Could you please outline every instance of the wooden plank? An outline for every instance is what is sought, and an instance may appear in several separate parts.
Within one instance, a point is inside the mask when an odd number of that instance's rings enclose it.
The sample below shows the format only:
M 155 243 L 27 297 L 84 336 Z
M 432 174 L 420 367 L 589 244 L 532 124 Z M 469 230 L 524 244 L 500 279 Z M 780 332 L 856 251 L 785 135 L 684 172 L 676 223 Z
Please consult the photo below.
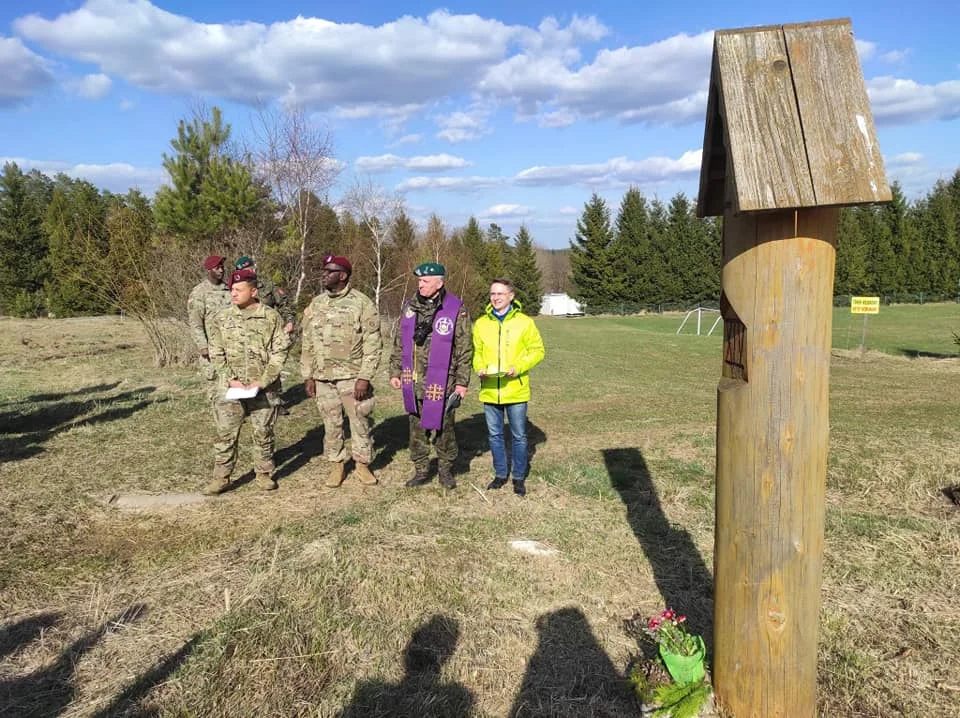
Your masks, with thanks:
M 716 32 L 715 38 L 716 59 L 719 69 L 721 103 L 729 143 L 726 172 L 728 184 L 733 177 L 736 183 L 731 209 L 738 212 L 811 206 L 816 203 L 782 28 L 753 28 L 742 30 Z
M 791 68 L 808 160 L 817 205 L 846 205 L 870 202 L 889 201 L 891 196 L 849 19 L 826 22 L 784 26 L 784 37 Z
M 725 197 L 727 174 L 727 159 L 725 129 L 721 108 L 716 56 L 716 48 L 714 47 L 707 111 L 705 125 L 697 209 L 697 215 L 702 218 L 708 216 L 721 216 L 725 208 Z

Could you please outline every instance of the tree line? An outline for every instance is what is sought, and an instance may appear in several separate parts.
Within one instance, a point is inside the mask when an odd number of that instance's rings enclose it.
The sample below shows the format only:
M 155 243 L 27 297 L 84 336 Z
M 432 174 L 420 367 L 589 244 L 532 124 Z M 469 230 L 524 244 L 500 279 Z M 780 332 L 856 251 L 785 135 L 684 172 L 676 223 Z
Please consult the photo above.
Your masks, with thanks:
M 331 137 L 314 127 L 295 109 L 272 115 L 260 113 L 254 138 L 236 142 L 218 107 L 182 119 L 162 161 L 170 179 L 151 199 L 134 189 L 123 195 L 100 190 L 88 181 L 59 174 L 51 178 L 36 170 L 25 172 L 15 163 L 6 163 L 0 173 L 0 313 L 17 316 L 70 316 L 123 312 L 143 322 L 160 364 L 187 360 L 194 355 L 182 326 L 189 289 L 202 278 L 201 262 L 207 254 L 254 256 L 260 271 L 286 290 L 300 309 L 321 289 L 318 271 L 326 254 L 348 255 L 354 263 L 353 284 L 372 297 L 383 315 L 397 317 L 403 302 L 417 290 L 412 269 L 422 261 L 439 261 L 448 267 L 447 286 L 464 298 L 474 315 L 485 307 L 490 279 L 509 276 L 528 312 L 538 314 L 542 290 L 537 248 L 526 226 L 509 238 L 496 223 L 484 229 L 473 216 L 464 227 L 449 228 L 436 213 L 419 229 L 406 212 L 401 198 L 371 181 L 358 181 L 335 201 L 329 195 L 340 166 L 333 160 Z
M 624 195 L 614 219 L 605 200 L 595 193 L 584 206 L 570 250 L 572 294 L 590 312 L 628 312 L 654 308 L 688 308 L 719 301 L 722 218 L 697 218 L 695 203 L 679 192 L 666 205 L 658 199 L 648 200 L 633 186 Z M 925 196 L 908 203 L 899 184 L 892 184 L 892 202 L 840 209 L 837 236 L 835 294 L 881 296 L 886 301 L 921 301 L 960 298 L 960 169 L 947 181 L 939 180 Z

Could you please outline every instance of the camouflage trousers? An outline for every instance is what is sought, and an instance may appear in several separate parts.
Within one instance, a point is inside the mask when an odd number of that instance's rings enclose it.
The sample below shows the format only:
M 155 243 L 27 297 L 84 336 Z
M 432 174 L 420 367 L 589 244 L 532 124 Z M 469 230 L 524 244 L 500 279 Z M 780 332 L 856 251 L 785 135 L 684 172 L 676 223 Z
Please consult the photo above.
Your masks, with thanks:
M 454 427 L 455 419 L 455 411 L 445 414 L 440 432 L 428 431 L 420 427 L 420 417 L 412 414 L 408 416 L 409 422 L 409 448 L 410 458 L 417 472 L 426 472 L 429 466 L 430 450 L 431 444 L 435 447 L 438 459 L 439 468 L 451 469 L 458 455 L 458 445 Z
M 316 403 L 324 424 L 324 458 L 330 462 L 344 462 L 350 457 L 344 446 L 343 416 L 346 412 L 351 434 L 351 450 L 353 458 L 358 462 L 369 464 L 373 459 L 372 416 L 375 404 L 372 387 L 368 398 L 358 402 L 354 397 L 355 379 L 330 381 L 316 380 Z
M 214 444 L 214 477 L 228 478 L 232 472 L 237 460 L 239 435 L 245 417 L 249 416 L 252 429 L 254 466 L 257 473 L 272 474 L 275 468 L 273 458 L 275 442 L 274 426 L 278 415 L 278 395 L 273 392 L 260 392 L 254 398 L 235 401 L 227 401 L 222 398 L 222 393 L 218 391 L 219 396 L 213 401 L 213 407 L 217 438 Z

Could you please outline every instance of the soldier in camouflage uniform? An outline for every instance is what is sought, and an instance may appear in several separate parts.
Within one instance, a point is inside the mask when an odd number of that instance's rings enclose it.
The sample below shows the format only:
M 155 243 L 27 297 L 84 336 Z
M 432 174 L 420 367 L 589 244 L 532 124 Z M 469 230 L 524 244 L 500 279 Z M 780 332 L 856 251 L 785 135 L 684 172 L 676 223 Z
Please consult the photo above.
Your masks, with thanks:
M 239 434 L 244 418 L 249 415 L 252 426 L 256 479 L 254 484 L 265 491 L 278 488 L 273 476 L 274 426 L 278 411 L 278 392 L 280 388 L 280 372 L 289 350 L 289 337 L 283 330 L 283 321 L 275 310 L 257 301 L 256 276 L 252 269 L 234 271 L 231 280 L 231 307 L 218 314 L 209 338 L 209 355 L 218 377 L 217 394 L 214 404 L 217 438 L 214 447 L 215 465 L 212 479 L 203 492 L 209 495 L 218 494 L 230 487 L 229 479 L 237 459 Z M 227 388 L 259 389 L 254 397 L 228 401 L 225 396 Z
M 438 429 L 425 429 L 423 423 L 427 421 L 425 398 L 425 384 L 437 395 L 426 398 L 442 401 L 447 407 L 454 392 L 461 400 L 466 394 L 471 376 L 473 348 L 471 320 L 460 299 L 444 288 L 445 268 L 436 262 L 420 264 L 413 272 L 418 278 L 418 293 L 404 305 L 390 360 L 390 385 L 409 394 L 410 402 L 404 396 L 404 405 L 409 417 L 409 450 L 416 474 L 406 482 L 406 486 L 417 486 L 430 482 L 429 467 L 430 444 L 435 446 L 438 458 L 439 480 L 444 487 L 452 489 L 456 486 L 452 471 L 458 448 L 454 427 L 454 410 L 441 408 L 442 422 Z M 452 332 L 452 344 L 447 367 L 433 365 L 432 343 L 448 341 Z M 404 366 L 404 355 L 412 358 L 410 368 Z M 431 376 L 445 380 L 445 385 L 432 381 Z
M 288 296 L 282 288 L 278 287 L 268 278 L 258 276 L 257 281 L 258 298 L 261 304 L 276 309 L 283 319 L 285 332 L 292 337 L 295 326 L 296 314 L 295 309 L 291 304 Z M 253 259 L 248 256 L 241 256 L 235 263 L 235 270 L 249 269 L 256 274 L 257 270 Z M 282 416 L 290 413 L 285 402 L 278 393 L 279 412 Z
M 289 334 L 294 330 L 296 315 L 295 309 L 291 304 L 288 296 L 282 288 L 278 287 L 268 278 L 257 276 L 257 283 L 258 297 L 261 304 L 275 309 L 283 319 L 285 332 Z M 235 270 L 249 269 L 256 273 L 257 269 L 252 258 L 243 255 L 235 263 Z
M 208 276 L 191 290 L 187 304 L 188 322 L 192 337 L 199 351 L 199 370 L 201 376 L 207 384 L 207 393 L 212 399 L 212 393 L 215 383 L 216 373 L 209 360 L 208 339 L 214 316 L 221 310 L 231 306 L 229 289 L 223 281 L 225 257 L 213 255 L 206 258 L 203 264 Z
M 344 481 L 347 453 L 344 447 L 343 416 L 345 410 L 350 425 L 352 455 L 355 461 L 355 474 L 364 485 L 377 484 L 377 479 L 368 466 L 373 458 L 372 417 L 375 401 L 371 382 L 379 363 L 382 350 L 379 315 L 373 302 L 348 283 L 353 267 L 347 258 L 339 256 L 326 256 L 323 262 L 321 281 L 324 291 L 314 298 L 303 314 L 302 329 L 301 373 L 307 395 L 315 398 L 324 423 L 325 459 L 331 464 L 325 486 L 337 487 Z

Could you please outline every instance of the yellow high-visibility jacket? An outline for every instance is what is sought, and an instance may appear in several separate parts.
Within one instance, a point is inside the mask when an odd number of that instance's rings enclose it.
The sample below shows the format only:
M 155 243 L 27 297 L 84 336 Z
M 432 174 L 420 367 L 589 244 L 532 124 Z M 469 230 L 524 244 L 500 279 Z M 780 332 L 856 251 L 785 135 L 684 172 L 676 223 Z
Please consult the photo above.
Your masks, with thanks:
M 491 375 L 482 379 L 479 398 L 482 403 L 505 404 L 528 402 L 531 396 L 528 372 L 544 358 L 545 351 L 541 336 L 533 320 L 521 312 L 521 303 L 515 299 L 502 322 L 494 316 L 492 304 L 487 304 L 483 315 L 478 318 L 473 327 L 473 368 L 475 372 L 484 371 Z M 516 375 L 512 377 L 491 374 L 507 372 L 511 367 L 516 368 Z

